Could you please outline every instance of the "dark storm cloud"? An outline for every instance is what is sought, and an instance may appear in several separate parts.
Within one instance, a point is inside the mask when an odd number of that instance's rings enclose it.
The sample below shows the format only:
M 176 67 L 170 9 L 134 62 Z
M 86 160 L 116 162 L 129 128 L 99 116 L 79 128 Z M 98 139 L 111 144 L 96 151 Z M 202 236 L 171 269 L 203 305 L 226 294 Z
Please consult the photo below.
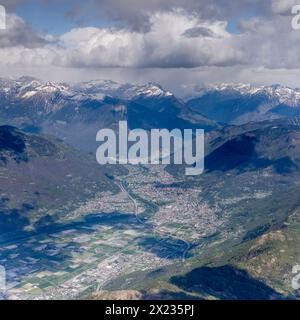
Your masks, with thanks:
M 271 9 L 271 0 L 219 0 L 149 0 L 145 1 L 137 0 L 88 0 L 83 2 L 75 0 L 68 14 L 68 17 L 77 20 L 82 19 L 86 16 L 92 14 L 93 17 L 98 17 L 104 19 L 110 19 L 120 23 L 136 31 L 148 31 L 151 27 L 150 15 L 156 12 L 168 12 L 177 9 L 181 9 L 189 13 L 195 14 L 202 19 L 210 19 L 227 20 L 246 13 L 261 14 L 261 15 L 268 14 Z
M 17 16 L 12 14 L 8 14 L 6 20 L 6 30 L 1 30 L 0 39 L 0 48 L 15 47 L 21 46 L 28 48 L 34 48 L 43 46 L 48 43 L 52 42 L 50 37 L 47 37 L 31 28 L 31 26 L 21 18 Z
M 214 31 L 213 33 L 210 29 L 203 27 L 196 27 L 188 29 L 183 33 L 183 36 L 190 38 L 196 38 L 201 36 L 204 37 L 213 37 L 215 36 Z

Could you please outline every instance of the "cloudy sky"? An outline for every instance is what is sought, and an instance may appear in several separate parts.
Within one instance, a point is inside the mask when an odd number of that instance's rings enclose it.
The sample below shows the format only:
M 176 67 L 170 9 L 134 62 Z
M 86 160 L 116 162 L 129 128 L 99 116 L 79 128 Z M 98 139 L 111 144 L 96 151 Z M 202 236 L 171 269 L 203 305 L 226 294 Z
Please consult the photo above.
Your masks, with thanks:
M 243 82 L 257 84 L 270 84 L 279 83 L 294 87 L 300 87 L 300 30 L 293 30 L 291 23 L 293 17 L 291 10 L 300 0 L 133 0 L 0 0 L 0 4 L 6 8 L 6 30 L 0 30 L 0 76 L 5 77 L 12 76 L 31 75 L 45 79 L 62 81 L 67 80 L 77 81 L 100 78 L 112 79 L 117 81 L 142 83 L 154 81 L 178 93 L 187 92 L 196 85 L 224 82 Z

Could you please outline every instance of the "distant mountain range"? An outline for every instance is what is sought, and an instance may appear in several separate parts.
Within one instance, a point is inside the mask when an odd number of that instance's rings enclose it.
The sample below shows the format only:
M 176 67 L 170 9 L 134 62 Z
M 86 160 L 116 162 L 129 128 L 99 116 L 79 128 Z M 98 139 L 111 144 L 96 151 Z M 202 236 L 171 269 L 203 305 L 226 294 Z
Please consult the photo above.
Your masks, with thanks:
M 187 104 L 191 109 L 201 113 L 205 116 L 220 123 L 227 124 L 244 124 L 250 122 L 254 122 L 296 116 L 300 115 L 300 89 L 292 89 L 287 87 L 283 87 L 279 85 L 257 87 L 245 84 L 223 84 L 206 88 L 200 88 L 193 96 L 188 99 Z
M 97 80 L 75 84 L 48 82 L 29 77 L 23 77 L 15 80 L 7 79 L 0 79 L 0 110 L 1 124 L 11 124 L 28 131 L 42 131 L 59 136 L 77 147 L 94 150 L 94 145 L 90 146 L 96 131 L 104 127 L 115 127 L 119 120 L 128 120 L 130 127 L 147 129 L 156 128 L 203 128 L 209 131 L 220 127 L 220 125 L 231 124 L 238 125 L 248 123 L 296 116 L 300 115 L 300 89 L 293 89 L 278 85 L 257 87 L 247 84 L 222 84 L 205 88 L 198 88 L 192 96 L 185 100 L 177 98 L 174 94 L 155 83 L 150 83 L 145 85 L 121 84 L 107 80 Z
M 190 108 L 171 93 L 152 83 L 142 86 L 126 84 L 121 85 L 111 81 L 92 81 L 73 85 L 62 83 L 45 82 L 32 78 L 24 77 L 17 80 L 0 79 L 0 124 L 7 124 L 15 126 L 29 132 L 46 132 L 61 138 L 73 145 L 87 151 L 95 151 L 95 136 L 99 129 L 108 127 L 115 128 L 120 120 L 127 120 L 130 128 L 141 128 L 145 129 L 160 128 L 170 129 L 175 128 L 202 128 L 209 131 L 218 127 L 217 123 L 205 117 L 200 113 Z

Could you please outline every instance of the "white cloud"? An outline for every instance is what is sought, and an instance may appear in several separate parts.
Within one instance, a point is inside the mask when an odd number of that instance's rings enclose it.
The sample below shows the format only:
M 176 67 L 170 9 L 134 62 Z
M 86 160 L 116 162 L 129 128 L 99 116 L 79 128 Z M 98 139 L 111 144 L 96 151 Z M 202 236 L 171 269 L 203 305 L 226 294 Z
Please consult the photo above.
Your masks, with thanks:
M 126 29 L 99 29 L 95 28 L 75 29 L 65 34 L 61 38 L 61 44 L 65 49 L 63 54 L 59 54 L 58 63 L 67 66 L 90 67 L 191 67 L 206 65 L 228 65 L 242 62 L 242 55 L 238 47 L 234 47 L 231 39 L 234 37 L 226 31 L 227 23 L 224 21 L 201 21 L 194 15 L 188 15 L 179 10 L 166 13 L 158 12 L 152 15 L 150 20 L 151 24 L 151 30 L 144 32 L 130 31 Z M 186 34 L 191 30 L 200 30 L 198 29 L 209 31 L 211 36 L 208 34 L 191 37 Z
M 231 36 L 226 30 L 227 23 L 223 21 L 200 21 L 195 15 L 188 15 L 181 11 L 175 11 L 167 13 L 156 13 L 150 18 L 151 28 L 148 32 L 131 31 L 126 29 L 92 28 L 82 28 L 74 29 L 60 37 L 57 42 L 53 42 L 51 38 L 40 35 L 29 28 L 23 20 L 15 16 L 9 16 L 9 25 L 5 33 L 0 38 L 0 56 L 5 57 L 6 63 L 11 64 L 18 63 L 18 59 L 21 64 L 31 63 L 35 65 L 45 65 L 50 64 L 68 67 L 160 67 L 193 67 L 205 65 L 227 65 L 234 64 L 243 58 L 237 47 L 232 47 Z M 202 35 L 195 37 L 190 37 L 185 34 L 188 30 L 201 28 L 209 31 L 214 36 Z

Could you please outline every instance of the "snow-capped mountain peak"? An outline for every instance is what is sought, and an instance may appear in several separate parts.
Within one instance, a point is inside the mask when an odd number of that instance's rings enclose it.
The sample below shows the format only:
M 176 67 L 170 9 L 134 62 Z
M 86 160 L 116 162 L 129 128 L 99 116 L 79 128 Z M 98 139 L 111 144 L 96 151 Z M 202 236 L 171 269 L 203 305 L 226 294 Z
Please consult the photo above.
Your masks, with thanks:
M 94 80 L 87 82 L 79 83 L 74 86 L 75 89 L 86 94 L 100 94 L 119 98 L 127 100 L 132 99 L 143 96 L 146 97 L 165 97 L 174 95 L 170 92 L 165 90 L 160 86 L 154 83 L 149 83 L 146 85 L 137 85 L 126 83 L 121 84 L 113 81 L 99 79 L 101 80 Z
M 174 95 L 170 92 L 165 90 L 160 86 L 154 83 L 148 83 L 147 85 L 133 86 L 127 90 L 126 94 L 128 98 L 141 97 L 139 96 L 149 97 L 147 98 L 156 97 L 167 97 L 172 96 Z
M 208 93 L 216 92 L 225 93 L 236 93 L 240 95 L 247 96 L 252 96 L 261 94 L 277 100 L 279 103 L 286 104 L 292 107 L 296 107 L 300 106 L 300 89 L 283 86 L 277 84 L 269 86 L 257 86 L 249 84 L 243 83 L 220 83 L 222 84 L 211 85 L 201 88 L 197 88 L 194 93 L 194 97 L 200 97 Z

